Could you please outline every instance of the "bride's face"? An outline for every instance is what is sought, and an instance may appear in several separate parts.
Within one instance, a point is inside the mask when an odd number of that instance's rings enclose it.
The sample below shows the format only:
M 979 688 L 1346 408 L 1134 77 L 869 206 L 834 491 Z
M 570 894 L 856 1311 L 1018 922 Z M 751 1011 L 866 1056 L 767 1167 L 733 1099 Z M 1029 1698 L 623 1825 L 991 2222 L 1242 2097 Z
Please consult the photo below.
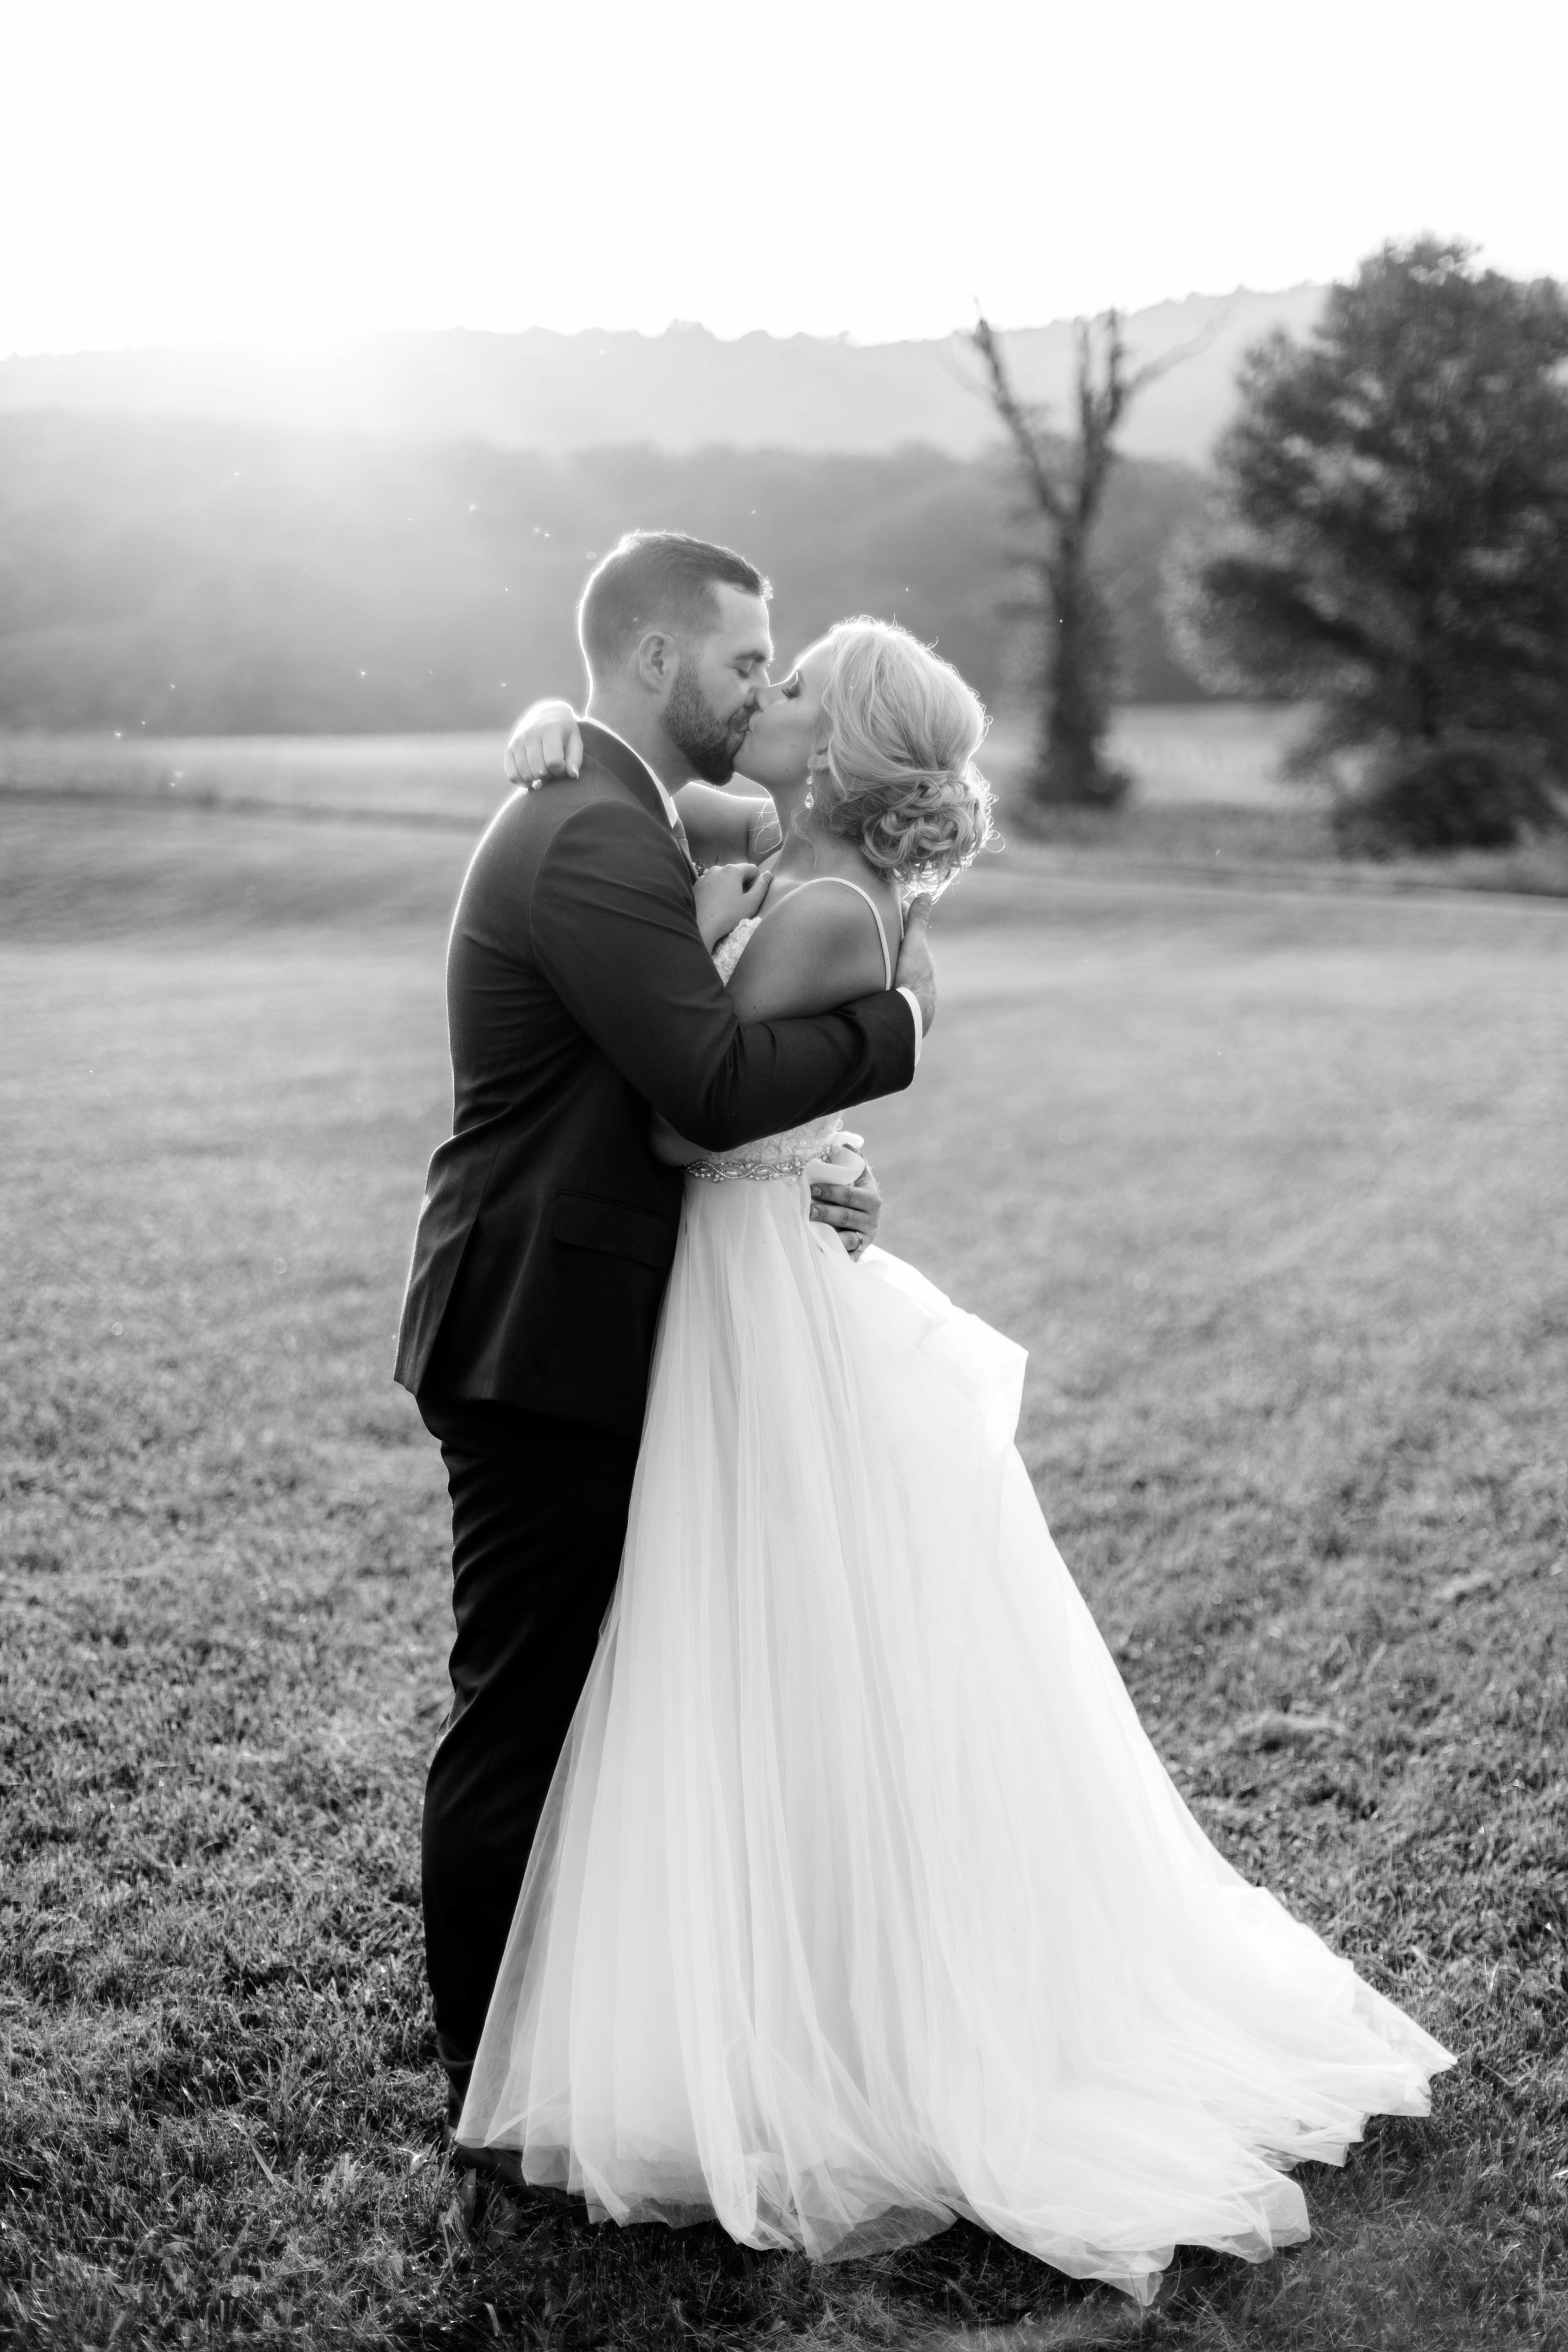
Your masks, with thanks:
M 824 737 L 822 701 L 832 662 L 831 646 L 824 639 L 803 654 L 785 680 L 761 689 L 758 709 L 735 761 L 737 772 L 775 795 L 791 796 L 805 786 L 812 754 Z

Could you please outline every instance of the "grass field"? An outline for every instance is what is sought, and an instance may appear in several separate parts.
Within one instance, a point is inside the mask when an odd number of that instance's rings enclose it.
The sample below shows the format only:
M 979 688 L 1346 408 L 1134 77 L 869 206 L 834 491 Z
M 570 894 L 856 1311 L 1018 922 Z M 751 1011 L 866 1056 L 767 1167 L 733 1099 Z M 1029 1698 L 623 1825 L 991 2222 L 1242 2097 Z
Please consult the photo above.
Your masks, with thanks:
M 552 2200 L 478 2201 L 445 2171 L 418 1949 L 416 1822 L 449 1624 L 439 1463 L 388 1370 L 401 1279 L 426 1158 L 447 1111 L 439 964 L 463 832 L 53 796 L 39 784 L 0 800 L 0 1240 L 7 1311 L 0 1329 L 0 2343 L 26 2348 L 184 2345 L 610 2347 L 1142 2346 L 1186 2352 L 1563 2352 L 1568 2346 L 1568 2110 L 1564 1734 L 1568 1729 L 1568 909 L 1500 898 L 1197 888 L 1025 859 L 973 876 L 938 919 L 944 1000 L 916 1091 L 863 1115 L 889 1202 L 885 1238 L 1032 1351 L 1022 1443 L 1055 1528 L 1172 1769 L 1226 1853 L 1279 1892 L 1462 2055 L 1428 2122 L 1375 2124 L 1342 2174 L 1305 2168 L 1313 2242 L 1261 2268 L 1184 2257 L 1161 2307 L 1142 2318 L 962 2228 L 910 2253 L 825 2272 L 737 2251 L 715 2232 L 595 2231 Z
M 425 814 L 441 809 L 466 821 L 489 814 L 501 788 L 495 734 L 321 738 L 155 738 L 121 734 L 0 734 L 0 790 L 182 798 L 185 802 L 255 803 Z M 1258 810 L 1310 804 L 1310 794 L 1280 785 L 1278 766 L 1300 722 L 1289 709 L 1237 704 L 1196 706 L 1129 706 L 1117 715 L 1112 753 L 1134 773 L 1141 799 L 1158 807 L 1205 803 Z M 1025 758 L 1028 734 L 1016 720 L 1002 719 L 990 739 L 998 775 L 1010 776 Z
M 1114 813 L 1057 810 L 1026 824 L 1016 817 L 1028 761 L 1029 730 L 1015 715 L 999 716 L 984 751 L 1016 869 L 1066 877 L 1134 873 L 1225 881 L 1274 879 L 1330 888 L 1458 888 L 1568 897 L 1568 831 L 1505 850 L 1381 865 L 1348 864 L 1337 855 L 1323 793 L 1280 779 L 1280 762 L 1302 720 L 1289 707 L 1208 704 L 1126 707 L 1116 714 L 1110 752 L 1134 780 L 1129 801 Z M 154 803 L 245 812 L 286 808 L 305 818 L 329 812 L 361 821 L 396 815 L 414 824 L 469 835 L 489 816 L 501 794 L 500 747 L 495 735 L 254 739 L 0 733 L 0 802 L 69 797 L 85 804 Z

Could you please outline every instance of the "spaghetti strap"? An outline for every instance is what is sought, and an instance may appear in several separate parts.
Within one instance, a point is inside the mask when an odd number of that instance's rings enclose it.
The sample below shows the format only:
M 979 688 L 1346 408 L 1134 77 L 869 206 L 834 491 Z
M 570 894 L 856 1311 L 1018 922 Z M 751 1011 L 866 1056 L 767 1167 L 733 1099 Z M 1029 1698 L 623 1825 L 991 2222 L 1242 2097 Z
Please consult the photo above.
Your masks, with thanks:
M 806 877 L 795 887 L 802 888 L 821 883 L 839 883 L 859 895 L 870 908 L 877 925 L 883 952 L 886 986 L 889 989 L 893 986 L 895 962 L 882 913 L 868 890 L 847 877 L 837 875 Z

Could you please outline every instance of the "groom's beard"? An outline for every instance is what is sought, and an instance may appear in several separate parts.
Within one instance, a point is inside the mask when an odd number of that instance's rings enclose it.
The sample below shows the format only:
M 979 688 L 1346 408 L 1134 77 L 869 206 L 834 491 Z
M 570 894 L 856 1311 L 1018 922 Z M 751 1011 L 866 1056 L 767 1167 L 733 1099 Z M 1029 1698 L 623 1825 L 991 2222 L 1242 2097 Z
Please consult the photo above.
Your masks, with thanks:
M 663 715 L 664 730 L 700 779 L 716 784 L 728 783 L 734 772 L 735 763 L 749 728 L 752 712 L 748 705 L 729 722 L 720 719 L 684 665 L 679 668 Z

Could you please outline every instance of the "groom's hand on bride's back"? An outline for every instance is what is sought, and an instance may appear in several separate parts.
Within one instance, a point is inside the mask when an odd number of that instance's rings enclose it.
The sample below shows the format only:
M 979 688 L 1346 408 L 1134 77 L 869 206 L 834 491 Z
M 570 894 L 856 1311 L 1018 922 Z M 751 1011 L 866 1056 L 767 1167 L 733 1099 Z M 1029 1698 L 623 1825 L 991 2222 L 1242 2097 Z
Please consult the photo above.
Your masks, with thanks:
M 910 991 L 919 1004 L 924 1034 L 929 1032 L 934 1020 L 937 998 L 936 977 L 926 930 L 932 903 L 929 893 L 915 898 L 906 913 L 904 936 L 894 977 L 895 988 Z

